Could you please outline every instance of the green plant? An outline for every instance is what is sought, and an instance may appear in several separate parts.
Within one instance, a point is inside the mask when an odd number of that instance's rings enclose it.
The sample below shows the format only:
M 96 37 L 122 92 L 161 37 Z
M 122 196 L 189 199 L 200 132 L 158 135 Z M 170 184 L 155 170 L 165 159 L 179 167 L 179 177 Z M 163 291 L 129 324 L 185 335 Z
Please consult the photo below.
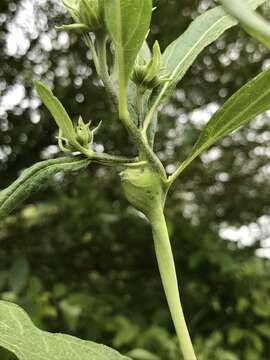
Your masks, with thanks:
M 196 358 L 182 310 L 173 258 L 164 213 L 164 207 L 167 194 L 171 186 L 186 167 L 207 148 L 251 119 L 270 108 L 269 88 L 270 70 L 264 71 L 234 94 L 214 115 L 206 126 L 190 154 L 169 177 L 154 150 L 154 143 L 157 115 L 159 107 L 171 94 L 178 83 L 201 51 L 220 36 L 224 31 L 237 24 L 237 20 L 231 17 L 220 7 L 215 8 L 198 17 L 181 37 L 177 39 L 161 54 L 158 43 L 154 43 L 152 55 L 145 40 L 150 24 L 152 9 L 152 0 L 80 0 L 66 1 L 64 3 L 76 23 L 60 27 L 67 30 L 79 31 L 85 44 L 90 48 L 97 71 L 111 100 L 113 109 L 118 109 L 119 119 L 129 134 L 137 151 L 137 158 L 130 158 L 94 152 L 92 144 L 100 125 L 92 129 L 80 117 L 76 128 L 60 102 L 44 84 L 36 82 L 37 92 L 53 116 L 59 128 L 58 144 L 61 150 L 70 156 L 38 163 L 24 172 L 20 178 L 0 193 L 0 219 L 4 218 L 23 200 L 42 186 L 49 177 L 59 171 L 78 171 L 88 166 L 91 161 L 104 165 L 116 166 L 119 173 L 124 192 L 129 203 L 146 216 L 152 228 L 155 248 L 162 281 L 170 310 L 184 359 L 191 360 Z M 0 302 L 0 345 L 15 353 L 20 359 L 33 359 L 45 357 L 53 359 L 67 359 L 75 357 L 97 359 L 118 359 L 125 358 L 113 350 L 90 342 L 86 342 L 63 335 L 54 335 L 40 331 L 34 327 L 24 312 L 15 305 L 8 303 Z M 251 9 L 263 4 L 263 0 L 248 1 Z M 112 51 L 107 54 L 109 40 L 112 45 Z M 109 66 L 109 60 L 113 65 Z

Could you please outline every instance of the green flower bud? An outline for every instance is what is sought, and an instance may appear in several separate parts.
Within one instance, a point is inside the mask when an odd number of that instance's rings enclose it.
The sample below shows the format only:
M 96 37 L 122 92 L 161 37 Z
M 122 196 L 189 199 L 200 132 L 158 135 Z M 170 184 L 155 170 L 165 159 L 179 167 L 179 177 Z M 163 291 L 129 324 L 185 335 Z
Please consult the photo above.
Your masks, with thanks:
M 167 77 L 161 77 L 160 74 L 162 66 L 162 58 L 160 48 L 158 42 L 156 41 L 153 47 L 153 55 L 151 60 L 147 63 L 143 60 L 139 59 L 137 60 L 132 74 L 132 78 L 133 82 L 137 85 L 142 93 L 148 89 L 153 89 L 158 86 L 163 82 L 168 80 Z
M 80 151 L 80 147 L 87 148 L 85 149 L 90 149 L 94 139 L 95 134 L 97 133 L 99 129 L 102 124 L 102 121 L 95 127 L 91 130 L 90 131 L 90 127 L 91 121 L 85 124 L 84 122 L 81 116 L 80 115 L 77 125 L 75 129 L 76 138 L 74 143 L 72 143 L 65 137 L 64 137 L 61 129 L 59 129 L 59 134 L 57 138 L 59 147 L 63 152 L 69 152 Z
M 163 186 L 159 175 L 155 173 L 147 167 L 143 167 L 141 168 L 127 169 L 121 172 L 120 175 L 123 190 L 126 197 L 129 202 L 133 207 L 142 212 L 148 217 L 151 215 L 152 211 L 162 204 L 163 205 L 165 199 L 166 193 Z
M 86 124 L 83 121 L 82 117 L 80 117 L 78 121 L 78 124 L 76 128 L 76 133 L 78 142 L 84 147 L 86 147 L 93 142 L 93 135 L 92 130 L 91 132 L 89 128 L 90 126 L 90 122 Z
M 74 27 L 68 26 L 64 26 L 61 28 L 71 29 L 75 29 L 83 30 L 91 32 L 95 32 L 101 29 L 104 25 L 104 0 L 62 0 L 64 5 L 69 12 L 76 23 Z
M 93 31 L 94 32 L 102 28 L 103 24 L 103 13 L 104 7 L 103 0 L 102 1 L 98 0 L 80 0 L 79 3 L 79 12 L 81 20 L 82 23 L 86 25 L 89 29 L 89 31 Z

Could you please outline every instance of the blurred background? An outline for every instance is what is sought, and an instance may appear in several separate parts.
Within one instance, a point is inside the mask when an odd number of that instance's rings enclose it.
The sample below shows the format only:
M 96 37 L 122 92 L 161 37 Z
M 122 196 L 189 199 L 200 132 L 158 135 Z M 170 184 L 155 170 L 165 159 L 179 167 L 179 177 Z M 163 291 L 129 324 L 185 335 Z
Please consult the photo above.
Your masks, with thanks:
M 109 345 L 137 360 L 179 360 L 178 348 L 159 277 L 153 249 L 150 230 L 144 218 L 130 207 L 123 197 L 116 170 L 93 165 L 82 173 L 65 176 L 59 174 L 51 180 L 46 189 L 33 196 L 2 223 L 0 230 L 0 298 L 18 303 L 29 313 L 36 325 L 54 332 L 63 332 Z M 185 171 L 168 196 L 166 212 L 181 288 L 183 305 L 199 360 L 270 360 L 270 164 L 270 125 L 269 112 L 222 141 L 201 156 Z M 55 123 L 37 98 L 32 83 L 34 78 L 45 80 L 63 102 L 74 121 L 81 114 L 95 124 L 103 118 L 104 124 L 95 142 L 95 150 L 130 155 L 134 150 L 125 133 L 111 112 L 102 87 L 95 74 L 90 54 L 77 35 L 55 30 L 55 25 L 70 22 L 59 0 L 0 0 L 0 188 L 6 187 L 27 167 L 42 159 L 47 159 L 58 155 Z M 156 141 L 156 150 L 170 173 L 178 161 L 183 160 L 190 150 L 200 131 L 211 115 L 228 97 L 251 78 L 270 65 L 269 51 L 238 28 L 234 28 L 205 50 L 184 78 L 171 100 L 162 110 Z M 215 5 L 212 0 L 159 0 L 153 18 L 150 44 L 159 39 L 162 49 L 183 32 L 194 17 Z M 15 359 L 11 355 L 0 349 L 0 360 Z M 269 2 L 261 10 L 267 16 L 270 12 Z

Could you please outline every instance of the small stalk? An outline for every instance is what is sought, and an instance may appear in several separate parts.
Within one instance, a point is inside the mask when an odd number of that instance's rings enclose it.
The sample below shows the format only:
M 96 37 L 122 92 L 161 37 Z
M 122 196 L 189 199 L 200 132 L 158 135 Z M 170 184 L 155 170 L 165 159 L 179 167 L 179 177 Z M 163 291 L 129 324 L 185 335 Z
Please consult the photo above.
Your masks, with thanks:
M 159 207 L 153 210 L 149 218 L 152 228 L 155 250 L 160 273 L 163 286 L 166 296 L 172 318 L 180 345 L 180 349 L 185 360 L 197 360 L 193 347 L 185 319 L 180 299 L 178 284 L 175 266 L 166 223 L 162 206 Z

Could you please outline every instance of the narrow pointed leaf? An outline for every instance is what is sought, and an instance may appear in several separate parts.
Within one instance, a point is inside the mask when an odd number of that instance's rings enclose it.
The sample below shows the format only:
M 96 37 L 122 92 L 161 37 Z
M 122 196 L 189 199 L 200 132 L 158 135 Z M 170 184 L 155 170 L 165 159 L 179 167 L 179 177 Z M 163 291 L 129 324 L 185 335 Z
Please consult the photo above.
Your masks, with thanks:
M 234 0 L 219 0 L 225 10 L 232 16 L 237 19 L 242 26 L 250 35 L 263 43 L 268 47 L 270 47 L 270 24 L 257 12 L 252 10 L 245 1 L 241 0 L 237 0 L 237 2 Z
M 152 10 L 152 0 L 105 0 L 105 13 L 106 23 L 115 48 L 118 74 L 118 78 L 122 78 L 124 84 L 127 85 L 136 57 L 142 45 L 150 26 Z
M 72 144 L 76 144 L 76 136 L 72 121 L 71 120 L 65 109 L 59 100 L 55 97 L 53 93 L 47 86 L 40 82 L 36 80 L 35 85 L 36 89 L 41 99 L 50 112 L 62 132 L 62 136 L 68 140 Z
M 33 193 L 43 187 L 51 176 L 61 171 L 68 172 L 76 171 L 84 168 L 88 166 L 90 162 L 89 159 L 69 157 L 63 157 L 58 159 L 48 160 L 39 162 L 23 172 L 21 176 L 7 188 L 1 191 L 0 192 L 0 221 L 10 214 L 13 210 L 25 200 Z
M 93 342 L 81 340 L 72 336 L 61 334 L 54 334 L 40 330 L 34 326 L 27 314 L 18 306 L 8 302 L 0 301 L 0 345 L 11 352 L 16 355 L 19 360 L 131 360 L 123 356 L 116 351 L 105 346 Z
M 169 97 L 177 84 L 184 76 L 199 54 L 209 45 L 219 38 L 224 32 L 237 24 L 237 20 L 228 15 L 221 5 L 206 12 L 195 19 L 184 33 L 167 47 L 163 55 L 163 59 L 164 69 L 162 74 L 169 74 L 171 80 L 161 85 L 152 100 L 154 108 Z M 247 2 L 253 10 L 263 3 L 267 0 L 248 0 Z
M 230 98 L 213 116 L 205 127 L 187 159 L 182 163 L 177 171 L 178 175 L 200 154 L 220 139 L 256 117 L 258 115 L 270 109 L 270 68 L 260 74 L 245 85 Z
M 252 28 L 249 27 L 243 24 L 241 24 L 243 29 L 252 37 L 260 42 L 266 46 L 266 47 L 270 49 L 270 38 L 269 36 L 265 36 L 262 34 L 258 32 Z

